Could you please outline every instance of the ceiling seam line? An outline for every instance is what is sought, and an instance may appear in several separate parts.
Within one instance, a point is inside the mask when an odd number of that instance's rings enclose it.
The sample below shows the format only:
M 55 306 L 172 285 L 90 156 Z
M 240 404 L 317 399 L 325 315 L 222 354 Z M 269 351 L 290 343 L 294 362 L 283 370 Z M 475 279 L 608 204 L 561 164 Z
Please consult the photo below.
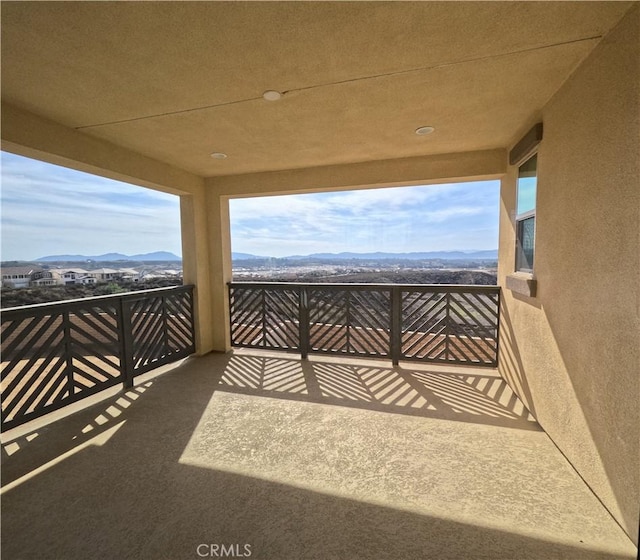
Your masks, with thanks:
M 589 37 L 519 50 L 450 62 L 441 64 L 360 77 L 333 82 L 330 82 L 286 90 L 282 92 L 282 95 L 338 85 L 393 76 L 439 69 L 464 64 L 530 52 L 576 43 L 590 41 L 596 39 L 601 39 L 603 34 Z M 95 124 L 78 126 L 73 128 L 76 130 L 121 124 L 166 116 L 176 115 L 233 105 L 263 99 L 259 96 L 245 99 L 174 111 Z
M 330 82 L 297 88 L 290 89 L 283 92 L 284 94 L 348 83 L 391 76 L 438 69 L 457 65 L 486 60 L 517 54 L 521 54 L 576 43 L 594 40 L 595 39 L 601 39 L 604 35 L 599 35 L 567 41 L 560 43 L 556 43 L 519 50 L 456 61 L 430 66 L 384 73 L 376 75 L 366 76 L 334 82 Z
M 260 96 L 216 104 L 168 112 L 120 120 L 74 127 L 75 130 L 120 124 L 142 120 L 185 113 L 238 104 L 262 99 L 262 96 Z

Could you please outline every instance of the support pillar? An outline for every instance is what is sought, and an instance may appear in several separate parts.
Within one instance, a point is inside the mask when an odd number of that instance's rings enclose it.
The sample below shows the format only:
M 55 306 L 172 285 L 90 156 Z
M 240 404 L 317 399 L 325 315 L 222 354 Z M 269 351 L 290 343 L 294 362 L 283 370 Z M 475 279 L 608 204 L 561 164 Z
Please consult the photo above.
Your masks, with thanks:
M 213 350 L 226 352 L 230 351 L 229 302 L 228 284 L 232 279 L 231 242 L 229 206 L 229 198 L 218 194 L 214 191 L 206 190 L 207 208 L 207 217 L 209 229 L 209 258 L 211 289 L 211 301 L 213 321 L 212 326 L 212 335 Z
M 206 211 L 205 190 L 201 188 L 193 194 L 180 196 L 181 230 L 183 270 L 184 284 L 195 284 L 194 297 L 194 317 L 196 353 L 200 355 L 208 353 L 214 349 L 211 326 L 213 322 L 211 301 L 212 297 L 209 264 L 209 237 Z

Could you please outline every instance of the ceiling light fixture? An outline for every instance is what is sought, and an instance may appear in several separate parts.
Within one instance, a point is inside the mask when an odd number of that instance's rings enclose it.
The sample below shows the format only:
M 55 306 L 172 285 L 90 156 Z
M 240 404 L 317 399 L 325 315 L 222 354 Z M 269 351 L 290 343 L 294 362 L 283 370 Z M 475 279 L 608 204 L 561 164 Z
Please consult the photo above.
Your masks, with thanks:
M 263 93 L 263 99 L 267 100 L 268 101 L 276 101 L 282 98 L 282 93 L 279 92 L 274 90 L 268 90 Z
M 210 154 L 211 157 L 215 159 L 225 159 L 228 157 L 227 154 L 220 152 L 214 152 Z
M 420 127 L 415 130 L 415 134 L 420 135 L 420 136 L 427 135 L 433 132 L 434 132 L 435 128 L 431 126 L 423 126 L 421 127 Z

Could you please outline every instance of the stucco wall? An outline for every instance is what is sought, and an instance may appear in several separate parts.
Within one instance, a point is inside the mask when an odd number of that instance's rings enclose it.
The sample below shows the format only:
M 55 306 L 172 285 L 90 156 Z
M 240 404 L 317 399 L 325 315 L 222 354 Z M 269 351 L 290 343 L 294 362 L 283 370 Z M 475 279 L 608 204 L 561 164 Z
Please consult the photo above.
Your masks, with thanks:
M 420 185 L 435 183 L 496 179 L 505 173 L 505 149 L 495 149 L 472 152 L 463 152 L 386 160 L 381 160 L 311 168 L 291 169 L 270 172 L 212 177 L 206 178 L 206 188 L 224 196 L 251 196 L 305 193 L 309 192 L 332 191 L 397 186 Z
M 640 9 L 637 4 L 581 65 L 543 109 L 544 137 L 538 151 L 538 178 L 535 273 L 538 295 L 533 299 L 504 289 L 506 276 L 514 271 L 514 221 L 516 169 L 511 167 L 502 184 L 499 284 L 504 287 L 500 371 L 530 407 L 541 425 L 637 544 L 640 495 L 639 489 L 640 363 L 640 169 L 639 79 L 640 73 Z
M 3 102 L 0 110 L 2 138 L 1 144 L 2 150 L 77 170 L 177 195 L 196 194 L 202 189 L 204 182 L 201 177 L 161 161 L 153 159 L 109 142 L 88 135 L 9 104 Z

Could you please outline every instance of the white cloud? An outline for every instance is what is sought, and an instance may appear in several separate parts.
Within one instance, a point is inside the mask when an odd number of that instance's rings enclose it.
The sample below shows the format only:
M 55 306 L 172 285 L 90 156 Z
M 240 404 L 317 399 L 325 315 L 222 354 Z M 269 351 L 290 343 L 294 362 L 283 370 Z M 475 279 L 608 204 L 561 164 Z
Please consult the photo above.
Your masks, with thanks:
M 293 195 L 231 200 L 231 210 L 233 247 L 235 251 L 275 256 L 283 256 L 296 253 L 355 251 L 381 251 L 398 252 L 440 250 L 496 248 L 497 244 L 497 217 L 498 213 L 497 182 L 449 184 L 300 195 Z M 487 221 L 494 224 L 488 229 L 480 225 Z
M 276 196 L 230 200 L 233 251 L 275 256 L 321 252 L 371 252 L 375 251 L 396 252 L 466 249 L 489 249 L 497 247 L 498 187 L 495 182 L 484 182 L 377 189 L 298 195 Z M 178 197 L 2 153 L 2 260 L 33 259 L 47 254 L 68 253 L 95 254 L 115 251 L 129 254 L 165 250 L 181 254 Z
M 114 181 L 3 153 L 2 168 L 1 214 L 2 218 L 2 260 L 34 259 L 45 255 L 66 253 L 97 254 L 109 252 L 121 252 L 129 254 L 166 250 L 180 254 L 179 202 L 178 197 L 123 183 Z

